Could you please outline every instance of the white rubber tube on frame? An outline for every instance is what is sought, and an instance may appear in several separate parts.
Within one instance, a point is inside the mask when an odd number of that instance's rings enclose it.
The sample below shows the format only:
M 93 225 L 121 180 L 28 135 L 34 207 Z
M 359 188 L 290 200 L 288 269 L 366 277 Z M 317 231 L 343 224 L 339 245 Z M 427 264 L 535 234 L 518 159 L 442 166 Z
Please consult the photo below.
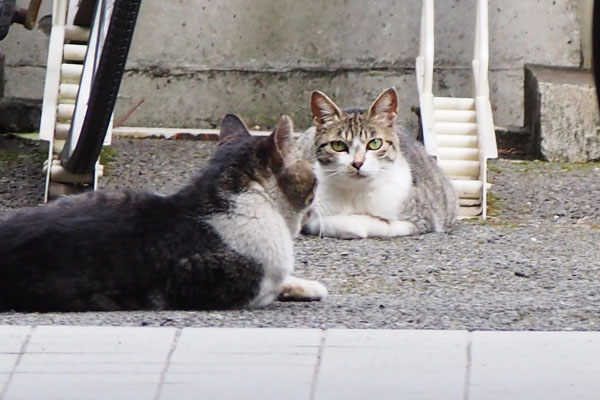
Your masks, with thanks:
M 70 61 L 83 61 L 85 57 L 87 49 L 87 45 L 73 44 L 65 44 L 63 50 L 63 59 Z
M 74 64 L 61 64 L 61 76 L 63 82 L 69 82 L 77 84 L 79 83 L 82 72 L 82 65 Z

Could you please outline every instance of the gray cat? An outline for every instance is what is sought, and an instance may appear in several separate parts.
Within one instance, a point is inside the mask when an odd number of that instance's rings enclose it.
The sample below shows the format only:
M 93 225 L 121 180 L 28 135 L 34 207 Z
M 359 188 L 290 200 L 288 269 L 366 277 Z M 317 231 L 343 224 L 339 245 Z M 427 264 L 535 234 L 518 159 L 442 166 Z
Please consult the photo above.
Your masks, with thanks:
M 326 296 L 327 291 L 321 283 L 292 277 L 294 259 L 292 238 L 300 231 L 301 219 L 313 198 L 315 180 L 311 164 L 297 157 L 292 136 L 292 121 L 287 117 L 282 118 L 274 133 L 267 137 L 251 136 L 242 121 L 229 114 L 223 121 L 220 144 L 204 172 L 175 194 L 168 196 L 127 191 L 96 192 L 60 199 L 51 204 L 19 211 L 0 221 L 0 310 L 33 311 L 69 311 L 159 309 L 217 309 L 264 306 L 277 298 L 292 300 L 319 300 Z
M 344 238 L 391 237 L 450 230 L 456 218 L 457 208 L 457 197 L 448 179 L 437 165 L 435 159 L 426 153 L 424 147 L 400 127 L 395 125 L 397 114 L 397 95 L 394 87 L 384 91 L 367 110 L 353 109 L 342 111 L 325 93 L 314 91 L 311 98 L 311 106 L 315 127 L 308 130 L 299 140 L 306 156 L 314 160 L 314 169 L 319 185 L 316 192 L 316 199 L 302 230 L 308 234 Z

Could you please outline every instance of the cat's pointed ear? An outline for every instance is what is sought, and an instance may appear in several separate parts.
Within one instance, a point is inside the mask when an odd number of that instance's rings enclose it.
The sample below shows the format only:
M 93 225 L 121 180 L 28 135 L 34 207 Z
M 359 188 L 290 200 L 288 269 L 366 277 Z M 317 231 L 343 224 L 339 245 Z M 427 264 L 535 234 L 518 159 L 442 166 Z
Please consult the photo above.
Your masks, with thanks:
M 228 138 L 235 136 L 250 136 L 248 129 L 244 123 L 241 118 L 236 115 L 232 114 L 227 114 L 222 121 L 220 133 L 219 137 L 221 142 Z
M 397 93 L 394 87 L 392 87 L 381 93 L 369 108 L 367 116 L 369 119 L 374 118 L 381 118 L 387 122 L 391 126 L 395 121 L 397 117 Z
M 292 151 L 292 148 L 294 144 L 293 133 L 293 122 L 290 117 L 286 115 L 282 115 L 278 124 L 275 130 L 274 135 L 275 143 L 278 150 L 284 158 L 288 156 Z
M 271 136 L 273 143 L 273 151 L 277 154 L 273 155 L 285 165 L 288 165 L 295 160 L 294 149 L 295 144 L 293 136 L 293 123 L 290 117 L 286 115 L 282 115 L 278 124 Z
M 343 112 L 339 108 L 329 97 L 322 92 L 318 91 L 314 91 L 311 96 L 311 109 L 315 125 L 323 125 L 329 122 L 340 120 L 343 116 Z

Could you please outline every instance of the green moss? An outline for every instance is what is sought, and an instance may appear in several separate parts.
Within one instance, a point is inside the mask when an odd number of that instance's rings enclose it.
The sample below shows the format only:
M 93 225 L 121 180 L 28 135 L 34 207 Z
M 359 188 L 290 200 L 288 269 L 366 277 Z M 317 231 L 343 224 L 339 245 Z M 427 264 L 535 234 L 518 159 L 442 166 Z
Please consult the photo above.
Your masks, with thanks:
M 39 132 L 33 132 L 29 133 L 23 133 L 15 134 L 15 136 L 25 139 L 30 140 L 39 140 Z
M 549 162 L 537 160 L 530 161 L 528 160 L 520 160 L 514 161 L 512 163 L 516 171 L 526 173 L 535 172 L 542 168 L 545 169 L 558 169 L 565 172 L 581 171 L 585 171 L 597 168 L 600 168 L 600 161 L 584 162 Z
M 502 213 L 506 208 L 504 205 L 502 199 L 498 195 L 491 191 L 488 191 L 487 196 L 487 217 L 485 221 L 479 218 L 475 218 L 465 219 L 466 222 L 478 225 L 496 226 L 503 227 L 515 228 L 520 226 L 520 224 L 515 222 L 501 220 L 500 217 Z
M 103 147 L 103 148 L 100 155 L 100 163 L 106 166 L 115 161 L 117 154 L 116 150 L 113 148 L 109 146 L 105 147 Z
M 549 163 L 543 161 L 537 160 L 514 160 L 510 162 L 512 164 L 511 168 L 517 172 L 524 173 L 528 173 L 532 172 L 537 171 L 541 168 L 547 167 Z
M 578 171 L 585 171 L 597 168 L 600 168 L 600 161 L 596 161 L 592 162 L 567 162 L 555 163 L 561 171 L 569 172 Z
M 0 150 L 0 165 L 5 166 L 9 166 L 23 162 L 41 163 L 43 163 L 46 159 L 48 154 L 46 150 L 32 149 L 13 149 L 9 150 Z
M 19 152 L 10 151 L 0 150 L 0 163 L 4 165 L 15 161 L 18 159 Z
M 492 191 L 488 191 L 487 196 L 487 215 L 491 217 L 495 217 L 499 216 L 500 212 L 503 207 L 502 206 L 500 197 Z
M 117 152 L 114 148 L 109 146 L 104 146 L 100 154 L 100 162 L 104 167 L 104 175 L 108 174 L 115 168 L 111 164 L 116 160 L 117 156 Z
M 505 170 L 499 167 L 495 166 L 488 166 L 488 171 L 492 173 L 499 174 L 503 173 Z

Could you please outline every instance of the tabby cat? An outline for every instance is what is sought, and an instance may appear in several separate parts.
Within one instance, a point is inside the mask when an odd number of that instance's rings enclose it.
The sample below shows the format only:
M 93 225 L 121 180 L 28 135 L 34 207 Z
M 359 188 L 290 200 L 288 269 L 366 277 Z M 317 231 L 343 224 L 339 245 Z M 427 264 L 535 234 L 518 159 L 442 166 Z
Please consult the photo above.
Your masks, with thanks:
M 393 87 L 384 91 L 367 110 L 351 109 L 343 111 L 323 92 L 314 91 L 311 98 L 311 107 L 315 126 L 307 131 L 299 140 L 307 157 L 314 161 L 314 169 L 319 183 L 314 204 L 303 227 L 303 231 L 309 234 L 343 238 L 390 237 L 418 234 L 433 231 L 445 231 L 451 228 L 456 218 L 457 206 L 457 197 L 448 179 L 422 145 L 395 123 L 397 116 L 397 93 Z
M 292 137 L 292 121 L 285 116 L 269 137 L 251 136 L 242 121 L 233 115 L 227 115 L 223 121 L 220 143 L 204 172 L 176 193 L 168 196 L 128 191 L 97 192 L 63 198 L 48 205 L 18 211 L 0 222 L 0 310 L 33 311 L 69 311 L 159 309 L 219 309 L 263 306 L 278 298 L 292 300 L 319 300 L 326 296 L 327 289 L 320 283 L 291 276 L 294 260 L 292 237 L 299 233 L 302 217 L 313 198 L 315 179 L 310 163 L 298 157 Z

